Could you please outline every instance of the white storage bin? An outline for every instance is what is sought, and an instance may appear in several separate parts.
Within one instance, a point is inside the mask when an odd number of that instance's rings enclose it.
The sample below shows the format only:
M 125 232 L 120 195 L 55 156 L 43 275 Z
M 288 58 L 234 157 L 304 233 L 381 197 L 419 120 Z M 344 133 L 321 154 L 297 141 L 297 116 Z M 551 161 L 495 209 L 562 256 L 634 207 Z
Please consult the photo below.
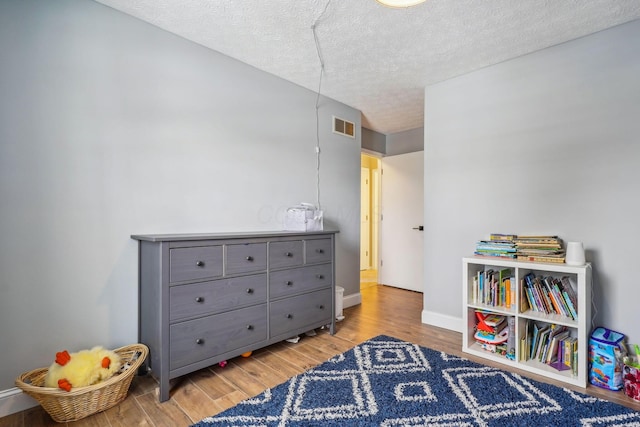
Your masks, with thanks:
M 323 231 L 323 212 L 315 207 L 314 205 L 306 203 L 302 203 L 299 205 L 288 208 L 285 214 L 284 229 L 288 231 Z
M 336 286 L 335 291 L 335 312 L 336 320 L 340 321 L 344 319 L 343 310 L 344 288 L 340 286 Z

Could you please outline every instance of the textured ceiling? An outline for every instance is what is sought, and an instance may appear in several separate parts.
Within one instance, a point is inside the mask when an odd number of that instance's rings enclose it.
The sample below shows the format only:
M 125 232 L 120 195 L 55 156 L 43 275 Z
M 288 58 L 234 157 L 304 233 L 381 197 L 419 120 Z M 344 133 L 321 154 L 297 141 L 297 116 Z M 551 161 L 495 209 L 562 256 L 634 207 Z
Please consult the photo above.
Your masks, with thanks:
M 370 0 L 97 0 L 101 3 L 314 91 L 318 90 L 320 79 L 320 64 L 312 28 L 315 22 L 317 38 L 324 64 L 321 93 L 362 111 L 364 127 L 386 134 L 398 132 L 423 126 L 424 86 L 639 18 L 640 0 L 430 0 L 420 5 L 404 9 L 390 9 Z

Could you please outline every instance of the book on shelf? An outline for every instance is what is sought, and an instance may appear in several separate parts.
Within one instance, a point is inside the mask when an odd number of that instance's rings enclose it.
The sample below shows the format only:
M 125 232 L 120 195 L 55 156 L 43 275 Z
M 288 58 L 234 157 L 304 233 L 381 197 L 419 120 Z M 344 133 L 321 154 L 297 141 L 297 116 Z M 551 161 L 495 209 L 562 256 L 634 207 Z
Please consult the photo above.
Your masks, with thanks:
M 573 320 L 577 320 L 577 312 L 574 312 L 571 307 L 572 303 L 569 301 L 568 295 L 563 291 L 563 286 L 560 280 L 556 278 L 551 278 L 551 288 L 553 291 L 555 296 L 559 303 L 559 305 L 562 310 L 564 315 L 573 319 Z
M 571 330 L 565 326 L 543 322 L 538 322 L 531 320 L 526 320 L 524 336 L 521 337 L 520 348 L 521 354 L 520 361 L 532 360 L 549 365 L 558 370 L 566 370 L 573 369 L 577 359 L 577 338 L 571 336 Z
M 560 257 L 549 256 L 545 256 L 517 255 L 516 259 L 520 261 L 538 262 L 545 263 L 564 263 L 565 259 L 564 255 Z
M 507 351 L 507 358 L 514 360 L 515 358 L 516 347 L 515 324 L 515 317 L 510 315 L 507 319 L 508 327 Z
M 490 241 L 496 241 L 511 242 L 518 236 L 511 234 L 507 234 L 494 233 L 490 234 Z
M 505 240 L 497 240 L 497 236 L 492 235 L 491 240 L 481 240 L 476 242 L 476 249 L 473 255 L 491 257 L 498 257 L 515 259 L 516 255 L 516 248 L 513 242 Z
M 529 310 L 548 314 L 554 314 L 574 320 L 578 319 L 576 310 L 577 302 L 573 302 L 565 289 L 568 285 L 576 296 L 570 284 L 569 278 L 565 278 L 566 285 L 563 284 L 562 280 L 551 276 L 543 277 L 544 276 L 536 277 L 533 273 L 529 273 L 524 276 L 521 283 L 522 291 L 521 312 L 526 312 L 528 307 Z
M 538 337 L 540 332 L 540 328 L 537 323 L 533 322 L 532 321 L 531 327 L 532 335 L 529 347 L 528 359 L 527 360 L 533 359 L 535 355 L 538 342 Z
M 548 343 L 548 337 L 551 332 L 550 326 L 546 324 L 538 333 L 538 338 L 534 356 L 534 359 L 541 361 L 545 350 Z
M 521 293 L 520 302 L 520 312 L 523 313 L 529 310 L 533 310 L 533 308 L 529 299 L 529 294 L 527 293 L 523 278 L 521 278 L 520 281 L 520 295 Z M 514 284 L 515 282 L 515 277 L 514 279 Z
M 505 269 L 497 270 L 489 269 L 485 271 L 478 271 L 471 281 L 470 298 L 474 303 L 484 304 L 495 307 L 502 307 L 508 309 L 515 304 L 515 290 L 512 284 L 513 273 L 511 269 Z
M 499 288 L 500 290 L 498 299 L 499 305 L 506 308 L 510 308 L 511 304 L 511 292 L 510 287 L 511 269 L 506 268 L 499 271 Z
M 563 276 L 560 281 L 559 286 L 561 286 L 561 290 L 564 296 L 566 293 L 566 300 L 569 307 L 576 316 L 577 317 L 578 297 L 571 280 L 568 276 Z
M 476 249 L 492 250 L 510 252 L 516 252 L 515 246 L 513 243 L 505 242 L 485 241 L 481 240 L 476 243 Z
M 547 364 L 550 364 L 558 360 L 558 347 L 560 342 L 565 339 L 569 337 L 569 333 L 566 329 L 556 334 L 551 338 L 551 342 L 545 359 Z
M 478 257 L 491 258 L 497 258 L 516 259 L 516 254 L 514 253 L 489 252 L 486 251 L 476 251 L 472 254 Z
M 518 245 L 544 245 L 542 244 L 551 245 L 562 245 L 562 240 L 557 236 L 530 236 L 519 234 L 512 240 Z

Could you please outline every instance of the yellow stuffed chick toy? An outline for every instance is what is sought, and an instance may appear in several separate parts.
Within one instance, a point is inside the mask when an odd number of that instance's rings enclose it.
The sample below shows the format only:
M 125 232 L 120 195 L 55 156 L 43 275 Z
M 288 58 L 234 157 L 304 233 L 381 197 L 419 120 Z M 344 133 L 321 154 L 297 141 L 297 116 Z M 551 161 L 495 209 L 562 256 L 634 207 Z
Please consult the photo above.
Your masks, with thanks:
M 99 345 L 89 350 L 83 350 L 71 354 L 66 350 L 56 353 L 56 359 L 49 368 L 45 378 L 45 387 L 59 388 L 69 392 L 73 388 L 92 385 L 105 380 L 109 378 L 121 369 L 121 359 L 119 355 L 113 351 L 105 349 Z

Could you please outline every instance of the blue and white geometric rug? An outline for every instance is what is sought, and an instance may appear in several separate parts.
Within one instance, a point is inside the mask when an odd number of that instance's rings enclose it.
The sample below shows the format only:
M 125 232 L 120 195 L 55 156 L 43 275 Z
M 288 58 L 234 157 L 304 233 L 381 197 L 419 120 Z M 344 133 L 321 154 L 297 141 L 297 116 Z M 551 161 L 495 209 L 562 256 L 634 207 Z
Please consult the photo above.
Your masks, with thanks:
M 625 426 L 640 426 L 640 412 L 596 398 L 532 380 L 513 373 L 486 366 L 386 336 L 378 336 L 318 366 L 213 417 L 204 419 L 195 426 L 404 426 L 579 426 L 584 427 Z

